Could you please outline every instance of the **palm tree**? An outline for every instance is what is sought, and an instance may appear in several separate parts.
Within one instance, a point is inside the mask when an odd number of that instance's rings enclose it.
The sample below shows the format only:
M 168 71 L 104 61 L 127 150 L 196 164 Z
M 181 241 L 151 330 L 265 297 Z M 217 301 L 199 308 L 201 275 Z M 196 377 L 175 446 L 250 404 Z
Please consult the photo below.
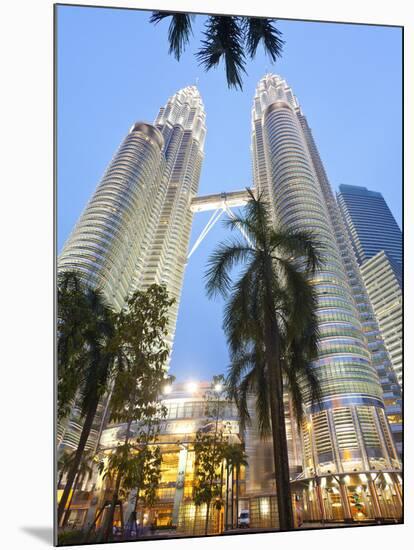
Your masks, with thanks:
M 281 37 L 281 32 L 276 28 L 274 19 L 237 16 L 227 16 L 213 15 L 207 17 L 200 47 L 196 54 L 197 59 L 202 67 L 207 71 L 219 65 L 220 61 L 224 61 L 228 86 L 242 89 L 242 74 L 246 72 L 246 57 L 254 58 L 259 44 L 263 45 L 264 50 L 273 63 L 281 55 L 284 42 Z M 169 45 L 169 53 L 179 60 L 190 40 L 195 15 L 182 13 L 154 11 L 149 22 L 157 24 L 165 18 L 171 18 L 168 35 Z
M 62 454 L 58 460 L 57 466 L 57 470 L 59 473 L 57 488 L 59 488 L 61 484 L 63 477 L 67 471 L 68 471 L 71 466 L 73 462 L 73 452 L 72 452 L 65 450 Z
M 228 483 L 230 472 L 232 472 L 232 504 L 231 508 L 232 512 L 232 519 L 231 524 L 233 528 L 234 513 L 233 508 L 234 496 L 233 492 L 234 480 L 234 471 L 236 474 L 235 480 L 236 488 L 236 522 L 237 524 L 239 499 L 239 486 L 241 466 L 246 466 L 248 465 L 246 452 L 245 453 L 243 444 L 228 444 L 224 451 L 224 457 L 226 461 L 226 472 L 227 476 L 226 485 L 226 510 L 225 517 L 226 529 L 228 525 L 228 498 L 229 488 Z
M 94 459 L 94 454 L 91 450 L 82 455 L 80 464 L 79 464 L 72 491 L 62 523 L 62 526 L 65 527 L 68 521 L 70 514 L 70 509 L 73 498 L 78 488 L 83 486 L 84 481 L 86 476 L 87 482 L 91 477 L 93 472 L 93 468 L 92 463 Z M 69 471 L 73 464 L 76 456 L 76 450 L 68 454 L 70 455 L 67 460 L 67 471 Z
M 225 307 L 224 324 L 232 361 L 228 377 L 229 389 L 238 406 L 242 424 L 249 421 L 248 396 L 254 393 L 260 433 L 264 436 L 272 433 L 276 485 L 280 530 L 293 529 L 293 520 L 283 397 L 285 388 L 291 391 L 297 415 L 301 417 L 303 400 L 309 395 L 316 403 L 319 396 L 319 383 L 308 362 L 316 355 L 319 336 L 317 326 L 316 311 L 317 297 L 308 277 L 321 265 L 320 246 L 311 233 L 274 228 L 271 223 L 267 205 L 260 195 L 257 199 L 249 190 L 250 198 L 245 208 L 245 214 L 227 222 L 231 229 L 238 227 L 244 231 L 248 241 L 233 240 L 221 244 L 210 258 L 206 279 L 207 292 L 210 297 L 219 294 L 229 299 Z M 237 263 L 244 263 L 245 267 L 238 281 L 232 284 L 231 271 Z
M 60 420 L 67 415 L 76 397 L 84 421 L 79 441 L 72 464 L 68 472 L 66 484 L 58 508 L 58 521 L 61 522 L 82 458 L 95 416 L 99 401 L 105 393 L 114 368 L 117 352 L 112 345 L 115 327 L 115 315 L 106 303 L 100 290 L 87 287 L 76 272 L 64 272 L 59 275 L 58 284 L 58 334 L 57 357 L 58 385 L 58 416 Z

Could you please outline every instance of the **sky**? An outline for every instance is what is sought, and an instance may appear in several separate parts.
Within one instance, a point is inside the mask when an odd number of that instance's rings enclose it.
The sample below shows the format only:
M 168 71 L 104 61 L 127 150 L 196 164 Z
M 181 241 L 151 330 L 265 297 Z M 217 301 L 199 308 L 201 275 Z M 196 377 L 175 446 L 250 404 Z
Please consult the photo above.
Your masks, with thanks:
M 192 41 L 179 62 L 168 54 L 167 21 L 154 26 L 149 23 L 150 12 L 130 10 L 59 6 L 57 20 L 57 242 L 59 253 L 73 226 L 81 214 L 117 148 L 135 121 L 153 122 L 161 106 L 179 89 L 197 82 L 206 110 L 207 139 L 199 189 L 199 195 L 242 189 L 252 184 L 250 145 L 252 101 L 257 83 L 266 72 L 273 72 L 285 78 L 297 97 L 310 125 L 332 186 L 336 191 L 340 184 L 360 185 L 382 193 L 400 226 L 402 222 L 402 65 L 401 32 L 400 28 L 279 20 L 277 25 L 285 41 L 283 56 L 273 65 L 261 50 L 248 64 L 242 91 L 228 90 L 223 67 L 205 73 L 193 57 L 202 36 L 203 16 L 196 16 Z M 209 255 L 228 234 L 219 221 L 192 256 L 186 270 L 170 370 L 179 380 L 207 380 L 215 374 L 225 373 L 229 362 L 222 322 L 223 301 L 207 299 L 203 279 Z M 195 214 L 190 246 L 205 226 L 211 213 Z

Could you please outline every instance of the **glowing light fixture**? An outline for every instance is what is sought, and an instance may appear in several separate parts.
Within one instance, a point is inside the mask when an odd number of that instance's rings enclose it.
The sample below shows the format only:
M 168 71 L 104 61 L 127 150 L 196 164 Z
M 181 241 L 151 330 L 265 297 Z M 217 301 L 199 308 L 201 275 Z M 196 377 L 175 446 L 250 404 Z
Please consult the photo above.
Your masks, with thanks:
M 260 512 L 262 516 L 268 516 L 270 512 L 270 509 L 269 502 L 268 498 L 261 498 L 260 501 Z
M 215 383 L 214 390 L 217 392 L 221 392 L 223 387 L 222 384 L 218 383 L 216 385 Z
M 171 393 L 172 389 L 172 386 L 170 385 L 165 385 L 163 389 L 163 393 L 167 395 Z
M 187 385 L 187 391 L 191 393 L 195 393 L 196 392 L 198 388 L 198 384 L 195 382 L 188 382 Z

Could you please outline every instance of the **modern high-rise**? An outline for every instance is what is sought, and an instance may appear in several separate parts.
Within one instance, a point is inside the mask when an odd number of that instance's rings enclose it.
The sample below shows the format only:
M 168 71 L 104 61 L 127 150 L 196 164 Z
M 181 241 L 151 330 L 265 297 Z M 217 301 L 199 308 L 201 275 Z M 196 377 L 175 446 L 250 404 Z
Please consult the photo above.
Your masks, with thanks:
M 165 284 L 171 295 L 178 299 L 186 260 L 192 217 L 190 202 L 197 193 L 201 168 L 206 130 L 204 108 L 197 87 L 191 86 L 178 91 L 160 111 L 154 125 L 140 122 L 134 124 L 114 156 L 95 192 L 74 228 L 59 257 L 58 270 L 76 269 L 83 274 L 85 281 L 93 287 L 101 287 L 108 302 L 118 309 L 122 308 L 127 298 L 134 290 L 156 283 Z
M 401 387 L 402 387 L 403 369 L 402 346 L 403 335 L 402 318 L 402 272 L 400 264 L 391 257 L 385 251 L 381 251 L 361 265 L 361 272 L 373 307 L 394 369 Z
M 339 185 L 338 203 L 348 228 L 359 265 L 383 250 L 402 266 L 402 233 L 397 223 L 381 193 L 369 190 L 365 187 L 350 185 Z
M 150 236 L 150 228 L 159 215 L 159 198 L 163 193 L 162 176 L 164 159 L 162 153 L 164 142 L 162 135 L 155 127 L 145 123 L 135 123 L 114 156 L 97 188 L 64 246 L 58 260 L 58 271 L 75 269 L 82 274 L 85 282 L 93 287 L 101 288 L 109 304 L 120 310 L 132 288 L 138 270 L 144 267 Z
M 123 307 L 128 297 L 137 289 L 144 289 L 154 283 L 165 284 L 169 295 L 177 300 L 169 312 L 169 344 L 173 342 L 184 271 L 186 264 L 193 212 L 190 205 L 198 190 L 206 131 L 204 106 L 196 86 L 189 86 L 179 91 L 169 99 L 165 107 L 161 108 L 154 124 L 139 122 L 134 124 L 116 152 L 102 179 L 67 241 L 58 260 L 58 272 L 76 269 L 88 285 L 101 288 L 107 301 L 118 311 Z M 80 430 L 79 422 L 74 414 L 67 424 L 68 430 L 59 429 L 63 445 L 76 446 Z M 101 430 L 97 428 L 90 438 L 93 445 Z
M 340 185 L 340 191 L 337 196 L 340 209 L 350 238 L 356 252 L 362 275 L 366 287 L 381 330 L 385 345 L 388 351 L 394 371 L 402 388 L 402 233 L 381 194 L 364 188 L 350 185 Z
M 387 501 L 401 507 L 400 476 L 400 463 L 384 409 L 384 399 L 378 373 L 381 361 L 385 369 L 388 359 L 364 287 L 358 275 L 356 262 L 333 195 L 307 121 L 294 94 L 284 79 L 268 73 L 258 82 L 252 113 L 252 146 L 254 183 L 259 192 L 263 192 L 270 205 L 273 222 L 286 228 L 311 231 L 323 245 L 324 264 L 311 279 L 318 296 L 318 311 L 320 335 L 319 355 L 313 364 L 321 384 L 322 402 L 319 409 L 311 406 L 310 394 L 306 395 L 306 419 L 302 425 L 303 473 L 294 485 L 301 494 L 307 515 L 314 519 L 356 519 L 360 517 L 379 517 L 387 512 Z M 363 501 L 363 513 L 353 497 L 356 492 Z M 373 477 L 372 472 L 387 472 Z
M 169 99 L 165 107 L 161 109 L 154 124 L 163 137 L 164 143 L 163 155 L 164 161 L 163 173 L 164 183 L 164 196 L 157 214 L 157 221 L 151 229 L 150 251 L 143 269 L 137 272 L 137 285 L 142 289 L 153 283 L 165 284 L 170 296 L 176 299 L 169 312 L 169 337 L 171 345 L 174 337 L 179 304 L 187 258 L 193 215 L 192 202 L 197 195 L 204 153 L 204 146 L 206 131 L 204 107 L 199 92 L 194 85 L 181 90 Z

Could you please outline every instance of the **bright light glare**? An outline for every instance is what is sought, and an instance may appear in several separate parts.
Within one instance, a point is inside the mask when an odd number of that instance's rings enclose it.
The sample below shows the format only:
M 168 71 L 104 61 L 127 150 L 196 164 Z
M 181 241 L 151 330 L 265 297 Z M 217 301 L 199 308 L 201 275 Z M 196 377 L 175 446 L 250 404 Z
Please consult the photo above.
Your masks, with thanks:
M 217 393 L 218 392 L 222 391 L 222 384 L 218 383 L 216 385 L 215 383 L 214 389 Z
M 188 392 L 193 393 L 197 391 L 198 387 L 197 383 L 195 382 L 190 382 L 187 384 L 187 388 Z
M 165 394 L 170 394 L 172 390 L 172 386 L 170 385 L 166 385 L 165 387 L 164 385 L 163 392 Z

